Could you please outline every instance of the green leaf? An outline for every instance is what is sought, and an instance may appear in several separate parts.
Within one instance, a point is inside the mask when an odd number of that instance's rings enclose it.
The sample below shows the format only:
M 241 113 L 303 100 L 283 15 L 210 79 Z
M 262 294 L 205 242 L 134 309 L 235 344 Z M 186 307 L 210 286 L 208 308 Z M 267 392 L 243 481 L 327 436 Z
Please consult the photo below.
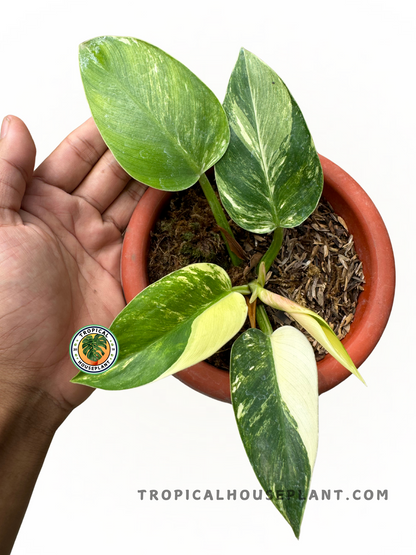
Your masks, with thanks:
M 229 142 L 229 130 L 226 116 L 217 98 L 194 74 L 179 62 L 158 48 L 135 38 L 106 36 L 92 39 L 80 45 L 79 57 L 82 78 L 86 95 L 96 124 L 104 140 L 121 166 L 134 178 L 155 188 L 172 191 L 184 190 L 198 181 L 199 177 L 223 155 Z
M 164 377 L 184 369 L 212 355 L 235 335 L 243 325 L 247 315 L 247 305 L 242 294 L 231 291 L 231 282 L 226 272 L 221 268 L 213 264 L 194 264 L 172 273 L 151 285 L 134 298 L 116 318 L 110 328 L 118 340 L 120 350 L 117 363 L 105 373 L 94 375 L 81 372 L 71 381 L 99 388 L 116 390 L 136 387 Z
M 259 233 L 268 233 L 279 227 L 290 228 L 299 225 L 313 212 L 321 195 L 323 184 L 323 172 L 310 134 L 299 108 L 285 85 L 275 72 L 254 55 L 246 50 L 242 49 L 230 79 L 223 106 L 227 114 L 231 130 L 230 145 L 225 155 L 216 165 L 216 179 L 222 202 L 225 208 L 237 224 L 248 231 Z
M 232 347 L 230 373 L 232 402 L 240 434 L 250 462 L 262 486 L 273 503 L 289 523 L 298 538 L 308 494 L 312 470 L 315 462 L 318 439 L 318 387 L 317 368 L 313 350 L 305 336 L 294 328 L 287 326 L 278 329 L 270 337 L 257 329 L 250 329 L 238 338 Z
M 331 328 L 320 315 L 290 300 L 251 283 L 255 292 L 262 302 L 272 307 L 286 312 L 305 329 L 315 339 L 343 366 L 357 377 L 365 384 L 364 380 L 341 342 Z

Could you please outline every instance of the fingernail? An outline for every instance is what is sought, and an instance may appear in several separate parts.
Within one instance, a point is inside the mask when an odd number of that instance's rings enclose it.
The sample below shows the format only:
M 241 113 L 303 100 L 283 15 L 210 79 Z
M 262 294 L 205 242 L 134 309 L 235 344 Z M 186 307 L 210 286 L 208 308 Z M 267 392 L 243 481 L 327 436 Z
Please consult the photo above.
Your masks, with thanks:
M 9 126 L 11 120 L 10 119 L 7 115 L 3 120 L 1 128 L 0 137 L 0 139 L 3 139 L 7 134 L 7 133 Z

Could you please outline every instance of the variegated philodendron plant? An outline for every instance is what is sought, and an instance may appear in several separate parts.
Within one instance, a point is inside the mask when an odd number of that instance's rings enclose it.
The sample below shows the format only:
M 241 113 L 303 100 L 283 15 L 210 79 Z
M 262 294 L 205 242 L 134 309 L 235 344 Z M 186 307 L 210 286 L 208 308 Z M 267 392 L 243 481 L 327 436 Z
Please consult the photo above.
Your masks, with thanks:
M 248 231 L 259 234 L 274 232 L 273 242 L 258 267 L 258 278 L 245 286 L 233 287 L 225 270 L 214 264 L 194 264 L 174 272 L 148 287 L 130 302 L 111 325 L 121 347 L 118 361 L 108 372 L 95 375 L 79 373 L 72 382 L 105 389 L 118 390 L 140 386 L 180 371 L 210 356 L 236 335 L 246 321 L 248 309 L 244 295 L 251 295 L 250 304 L 256 303 L 257 327 L 252 327 L 239 336 L 232 348 L 230 366 L 231 396 L 238 427 L 248 456 L 261 485 L 298 537 L 316 455 L 318 438 L 318 390 L 317 367 L 312 347 L 304 335 L 294 327 L 284 326 L 272 331 L 264 304 L 288 313 L 349 370 L 362 379 L 350 358 L 329 325 L 317 314 L 265 289 L 266 275 L 280 248 L 284 229 L 299 225 L 314 211 L 322 192 L 323 173 L 311 136 L 298 106 L 278 75 L 253 54 L 242 49 L 230 79 L 223 107 L 209 89 L 187 68 L 158 48 L 137 39 L 124 37 L 99 37 L 82 44 L 80 48 L 80 67 L 87 98 L 96 124 L 103 138 L 119 163 L 132 177 L 152 187 L 168 191 L 185 190 L 199 181 L 219 226 L 234 265 L 241 263 L 232 246 L 232 233 L 223 207 L 235 223 Z M 223 208 L 204 172 L 214 165 L 217 184 Z

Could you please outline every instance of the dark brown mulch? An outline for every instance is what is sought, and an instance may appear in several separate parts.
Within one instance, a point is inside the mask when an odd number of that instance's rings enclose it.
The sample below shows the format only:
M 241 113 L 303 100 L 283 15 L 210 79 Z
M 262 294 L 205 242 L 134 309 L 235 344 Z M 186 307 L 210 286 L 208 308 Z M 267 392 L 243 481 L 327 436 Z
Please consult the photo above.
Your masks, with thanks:
M 300 304 L 320 314 L 333 328 L 340 340 L 347 334 L 353 320 L 358 297 L 365 283 L 361 263 L 355 251 L 353 239 L 343 219 L 334 213 L 329 203 L 322 199 L 314 213 L 302 225 L 292 229 L 286 229 L 282 247 L 268 274 L 267 288 Z M 243 264 L 237 268 L 232 266 L 214 218 L 199 185 L 185 191 L 174 195 L 167 210 L 152 233 L 149 261 L 149 280 L 153 282 L 173 271 L 195 262 L 213 262 L 226 269 L 234 285 L 241 285 L 255 278 L 255 266 L 272 241 L 273 234 L 263 235 L 252 234 L 231 223 L 237 240 L 246 252 L 247 257 Z M 228 369 L 229 352 L 234 339 L 208 361 L 220 368 Z M 274 329 L 282 324 L 297 325 L 285 313 L 266 307 Z M 321 360 L 327 352 L 305 332 L 314 347 L 316 359 Z

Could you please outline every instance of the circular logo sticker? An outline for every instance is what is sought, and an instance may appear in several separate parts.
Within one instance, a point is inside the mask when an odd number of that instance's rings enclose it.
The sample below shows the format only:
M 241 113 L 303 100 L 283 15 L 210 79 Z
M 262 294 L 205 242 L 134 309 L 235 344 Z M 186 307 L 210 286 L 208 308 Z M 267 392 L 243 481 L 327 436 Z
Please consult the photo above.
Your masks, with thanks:
M 69 350 L 72 361 L 77 368 L 83 372 L 90 374 L 97 374 L 105 372 L 113 366 L 118 358 L 119 348 L 117 340 L 114 334 L 106 328 L 101 326 L 86 326 L 79 330 L 73 337 L 71 341 Z

